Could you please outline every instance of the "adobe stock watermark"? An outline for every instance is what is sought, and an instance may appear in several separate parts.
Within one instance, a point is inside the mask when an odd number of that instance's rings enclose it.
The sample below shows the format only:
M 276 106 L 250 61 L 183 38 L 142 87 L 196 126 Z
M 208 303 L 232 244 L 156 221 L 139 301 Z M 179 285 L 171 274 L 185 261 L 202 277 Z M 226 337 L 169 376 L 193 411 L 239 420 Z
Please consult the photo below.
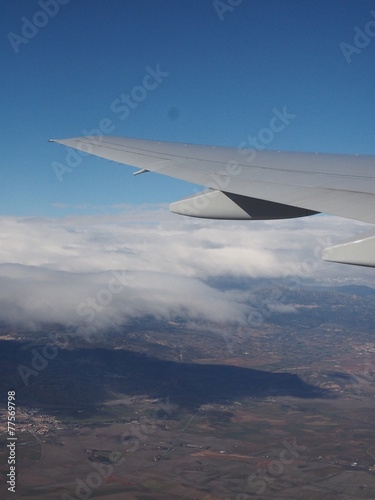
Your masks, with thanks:
M 80 500 L 90 498 L 103 484 L 103 482 L 108 480 L 114 472 L 115 467 L 122 465 L 125 461 L 125 457 L 123 451 L 113 451 L 109 454 L 108 461 L 105 463 L 98 461 L 89 461 L 95 471 L 90 471 L 84 479 L 76 478 L 74 495 L 66 492 L 61 495 L 61 500 Z M 155 409 L 153 410 L 152 417 L 147 419 L 139 425 L 132 424 L 131 432 L 124 432 L 121 436 L 120 441 L 122 446 L 126 447 L 125 454 L 132 453 L 137 451 L 141 443 L 145 444 L 149 436 L 156 431 L 157 426 L 154 422 L 169 419 L 172 414 L 180 406 L 171 404 L 169 397 L 166 397 L 165 403 L 159 401 Z
M 109 454 L 108 459 L 105 463 L 98 461 L 91 461 L 90 464 L 94 470 L 94 471 L 88 473 L 84 480 L 76 477 L 74 495 L 67 492 L 64 493 L 60 496 L 61 500 L 81 500 L 90 498 L 94 492 L 100 488 L 106 480 L 112 476 L 115 467 L 123 464 L 125 459 L 120 451 L 113 451 Z
M 113 100 L 110 105 L 110 110 L 122 121 L 128 118 L 133 110 L 135 110 L 148 96 L 152 92 L 171 74 L 162 70 L 159 63 L 154 67 L 146 66 L 145 70 L 146 72 L 139 84 L 134 86 L 128 93 L 121 93 L 119 97 Z M 89 141 L 79 143 L 79 150 L 66 147 L 66 152 L 65 163 L 61 163 L 57 161 L 52 161 L 52 168 L 59 182 L 63 182 L 63 176 L 67 173 L 71 173 L 75 169 L 81 165 L 84 156 L 92 153 L 92 146 L 100 146 L 103 140 L 104 135 L 113 133 L 116 127 L 115 122 L 108 117 L 104 117 L 99 121 L 98 125 L 91 130 L 83 129 L 80 135 L 94 137 L 91 145 Z
M 273 114 L 269 122 L 268 126 L 260 129 L 257 134 L 248 136 L 246 140 L 241 141 L 237 148 L 237 156 L 229 161 L 223 170 L 216 172 L 208 172 L 211 179 L 210 186 L 205 186 L 212 190 L 207 195 L 190 198 L 188 202 L 181 202 L 179 209 L 181 215 L 188 215 L 199 218 L 201 213 L 219 196 L 221 195 L 220 191 L 225 191 L 228 187 L 232 179 L 240 175 L 245 167 L 251 164 L 256 158 L 259 151 L 263 151 L 274 140 L 276 135 L 284 131 L 296 117 L 297 115 L 288 112 L 287 106 L 283 106 L 281 111 L 276 107 L 271 110 Z M 186 224 L 192 224 L 195 222 L 190 218 L 185 218 Z M 196 188 L 194 191 L 199 194 L 200 190 Z M 238 156 L 242 157 L 240 162 Z
M 166 399 L 165 403 L 159 402 L 157 406 L 153 411 L 152 418 L 146 420 L 146 421 L 139 424 L 132 424 L 130 432 L 124 432 L 121 436 L 121 444 L 126 447 L 126 453 L 133 453 L 139 449 L 140 445 L 146 442 L 149 435 L 153 434 L 157 430 L 157 425 L 153 422 L 157 421 L 169 419 L 172 414 L 179 408 L 179 405 L 170 403 L 169 395 Z
M 12 48 L 17 55 L 20 51 L 20 47 L 29 43 L 31 39 L 35 38 L 41 29 L 47 26 L 50 20 L 56 16 L 60 10 L 60 6 L 68 4 L 71 0 L 40 0 L 37 2 L 40 9 L 34 13 L 30 19 L 24 16 L 21 19 L 21 25 L 20 34 L 9 32 L 7 36 Z
M 375 10 L 371 10 L 370 15 L 374 18 L 367 22 L 363 29 L 362 29 L 357 26 L 354 27 L 354 34 L 353 43 L 341 42 L 339 45 L 343 55 L 348 63 L 349 65 L 352 61 L 353 54 L 359 54 L 369 45 L 371 41 L 375 36 Z
M 286 312 L 288 306 L 286 292 L 298 289 L 301 285 L 302 281 L 302 277 L 306 279 L 314 274 L 322 264 L 321 253 L 322 249 L 332 245 L 331 237 L 329 235 L 325 237 L 318 237 L 312 253 L 295 266 L 295 271 L 293 274 L 289 271 L 283 273 L 281 282 L 282 287 L 272 287 L 270 294 L 266 299 L 261 301 L 256 298 L 250 305 L 250 310 L 247 316 L 247 325 L 252 328 L 246 337 L 241 336 L 240 332 L 243 327 L 239 327 L 236 335 L 231 332 L 225 332 L 223 336 L 229 352 L 234 354 L 234 346 L 245 342 L 253 329 L 260 328 L 266 321 L 271 319 L 272 315 L 276 312 L 281 311 Z
M 68 344 L 67 335 L 60 332 L 53 333 L 51 332 L 47 334 L 52 344 L 48 344 L 31 349 L 31 359 L 29 364 L 17 364 L 17 371 L 21 378 L 25 386 L 28 386 L 30 377 L 36 377 L 49 366 L 49 363 L 57 357 L 59 352 L 59 348 L 63 348 Z
M 213 0 L 212 4 L 217 14 L 221 21 L 225 20 L 224 19 L 224 15 L 229 12 L 233 12 L 235 8 L 242 4 L 243 0 Z
M 241 155 L 246 156 L 246 161 L 249 163 L 255 159 L 258 151 L 265 150 L 266 146 L 273 142 L 276 134 L 281 133 L 298 115 L 289 113 L 286 106 L 284 106 L 281 111 L 277 108 L 272 108 L 273 115 L 270 120 L 269 125 L 270 126 L 260 129 L 257 135 L 248 137 L 247 141 L 242 141 L 239 145 L 238 149 Z
M 31 376 L 35 377 L 42 371 L 46 368 L 51 360 L 55 359 L 58 354 L 58 348 L 53 345 L 46 345 L 41 348 L 34 348 L 31 350 L 32 358 L 30 364 L 30 366 L 21 364 L 17 365 L 17 370 L 21 378 L 26 386 L 29 385 L 29 379 Z
M 76 314 L 85 320 L 84 324 L 77 329 L 78 334 L 82 333 L 89 340 L 92 335 L 98 333 L 99 329 L 94 323 L 98 313 L 100 313 L 111 304 L 114 296 L 124 291 L 126 287 L 135 277 L 125 272 L 112 271 L 112 278 L 110 278 L 106 287 L 100 289 L 94 297 L 88 297 L 76 307 Z
M 76 313 L 85 320 L 84 324 L 74 330 L 76 334 L 83 334 L 86 340 L 90 341 L 90 336 L 98 333 L 99 329 L 94 324 L 97 314 L 102 312 L 113 301 L 113 296 L 122 292 L 125 288 L 134 278 L 124 272 L 112 271 L 112 278 L 109 279 L 107 287 L 100 289 L 94 297 L 88 297 L 76 307 Z M 47 334 L 52 343 L 31 349 L 31 358 L 29 364 L 17 364 L 17 371 L 25 386 L 29 385 L 31 377 L 36 377 L 49 366 L 50 362 L 58 357 L 59 349 L 64 348 L 68 342 L 68 336 L 73 336 L 73 331 L 64 333 L 59 332 Z M 71 331 L 74 328 L 70 326 Z
M 243 493 L 239 493 L 236 497 L 236 500 L 248 500 L 255 494 L 259 495 L 265 492 L 269 484 L 281 477 L 284 472 L 284 466 L 293 464 L 299 456 L 299 452 L 306 450 L 306 447 L 298 445 L 296 439 L 294 438 L 291 444 L 286 441 L 282 442 L 284 449 L 281 450 L 279 454 L 279 458 L 270 462 L 267 467 L 263 468 L 259 467 L 256 472 L 248 476 L 246 482 Z M 248 490 L 251 495 L 244 493 Z

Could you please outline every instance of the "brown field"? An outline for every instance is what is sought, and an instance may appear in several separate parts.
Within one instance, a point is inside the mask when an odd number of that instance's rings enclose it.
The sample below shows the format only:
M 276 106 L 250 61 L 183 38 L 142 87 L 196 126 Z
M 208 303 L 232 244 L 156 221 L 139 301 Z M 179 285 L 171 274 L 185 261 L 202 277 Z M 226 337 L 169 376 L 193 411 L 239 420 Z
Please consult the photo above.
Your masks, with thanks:
M 375 499 L 375 349 L 369 298 L 352 322 L 349 316 L 332 318 L 332 305 L 338 298 L 334 295 L 315 308 L 304 308 L 303 326 L 298 315 L 267 324 L 246 335 L 244 330 L 232 332 L 230 353 L 221 333 L 202 332 L 202 324 L 186 330 L 180 324 L 174 331 L 171 326 L 112 337 L 110 347 L 101 339 L 97 346 L 80 342 L 61 348 L 58 357 L 26 387 L 17 374 L 17 363 L 30 364 L 30 349 L 37 344 L 25 334 L 0 340 L 0 357 L 2 394 L 16 385 L 17 399 L 17 494 L 7 492 L 6 410 L 3 405 L 0 432 L 0 499 L 67 500 L 82 498 L 145 500 L 214 500 L 283 499 L 324 500 Z M 41 347 L 45 341 L 42 332 L 38 341 Z M 325 325 L 323 317 L 331 318 Z

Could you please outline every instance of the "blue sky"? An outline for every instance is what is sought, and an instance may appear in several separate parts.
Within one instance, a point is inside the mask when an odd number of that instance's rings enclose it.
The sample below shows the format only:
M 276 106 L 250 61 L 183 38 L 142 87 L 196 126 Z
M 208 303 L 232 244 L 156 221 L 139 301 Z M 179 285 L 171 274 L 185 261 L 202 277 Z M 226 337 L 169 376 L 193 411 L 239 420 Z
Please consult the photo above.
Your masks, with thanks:
M 76 169 L 59 182 L 52 167 L 54 161 L 63 162 L 67 152 L 62 146 L 48 143 L 47 139 L 74 137 L 96 128 L 105 117 L 112 121 L 112 135 L 197 143 L 236 146 L 269 124 L 274 108 L 287 110 L 297 116 L 286 129 L 276 136 L 268 148 L 275 149 L 374 154 L 375 102 L 375 35 L 353 54 L 349 64 L 340 47 L 342 41 L 354 45 L 355 27 L 362 29 L 374 18 L 370 12 L 375 6 L 374 1 L 356 0 L 305 1 L 295 0 L 245 0 L 219 14 L 218 10 L 231 1 L 193 0 L 112 0 L 108 1 L 66 0 L 54 17 L 40 15 L 42 7 L 35 0 L 3 0 L 0 24 L 2 75 L 0 82 L 1 100 L 1 183 L 0 214 L 20 216 L 55 216 L 114 213 L 120 204 L 169 203 L 193 193 L 193 186 L 153 174 L 133 178 L 131 168 L 87 156 Z M 148 70 L 159 68 L 166 76 L 122 119 L 123 113 L 113 111 L 113 102 L 141 85 Z M 45 24 L 24 43 L 15 44 L 13 35 L 22 36 L 25 19 Z

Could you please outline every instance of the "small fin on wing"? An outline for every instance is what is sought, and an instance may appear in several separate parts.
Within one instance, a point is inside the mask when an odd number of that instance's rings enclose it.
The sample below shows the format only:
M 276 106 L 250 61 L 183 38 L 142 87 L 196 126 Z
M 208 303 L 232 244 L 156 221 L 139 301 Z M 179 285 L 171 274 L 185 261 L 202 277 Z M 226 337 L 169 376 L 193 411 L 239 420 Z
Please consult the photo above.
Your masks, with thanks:
M 133 176 L 139 175 L 150 171 L 144 168 L 142 169 L 137 171 L 133 173 Z
M 375 234 L 373 231 L 369 233 L 366 233 L 344 243 L 329 247 L 323 250 L 322 254 L 322 258 L 327 261 L 370 267 L 375 267 Z

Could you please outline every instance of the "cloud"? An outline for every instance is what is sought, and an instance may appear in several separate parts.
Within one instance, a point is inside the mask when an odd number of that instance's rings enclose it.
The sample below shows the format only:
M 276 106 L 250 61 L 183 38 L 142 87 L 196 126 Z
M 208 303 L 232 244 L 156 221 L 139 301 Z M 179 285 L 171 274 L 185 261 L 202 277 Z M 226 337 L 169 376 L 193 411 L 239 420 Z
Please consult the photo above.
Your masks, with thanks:
M 322 248 L 367 229 L 366 225 L 333 217 L 318 216 L 287 221 L 247 222 L 210 221 L 180 217 L 170 213 L 163 207 L 128 207 L 124 213 L 95 216 L 71 216 L 59 219 L 15 217 L 6 216 L 0 217 L 0 312 L 2 321 L 30 328 L 38 328 L 48 323 L 70 324 L 79 329 L 117 327 L 132 319 L 148 315 L 167 320 L 179 318 L 217 323 L 245 323 L 253 299 L 251 290 L 239 290 L 234 286 L 215 285 L 215 278 L 225 278 L 232 283 L 243 278 L 280 278 L 307 279 L 322 282 L 363 282 L 368 284 L 374 278 L 371 270 L 322 262 L 319 255 Z M 295 311 L 287 304 L 274 304 L 274 311 L 287 312 Z

